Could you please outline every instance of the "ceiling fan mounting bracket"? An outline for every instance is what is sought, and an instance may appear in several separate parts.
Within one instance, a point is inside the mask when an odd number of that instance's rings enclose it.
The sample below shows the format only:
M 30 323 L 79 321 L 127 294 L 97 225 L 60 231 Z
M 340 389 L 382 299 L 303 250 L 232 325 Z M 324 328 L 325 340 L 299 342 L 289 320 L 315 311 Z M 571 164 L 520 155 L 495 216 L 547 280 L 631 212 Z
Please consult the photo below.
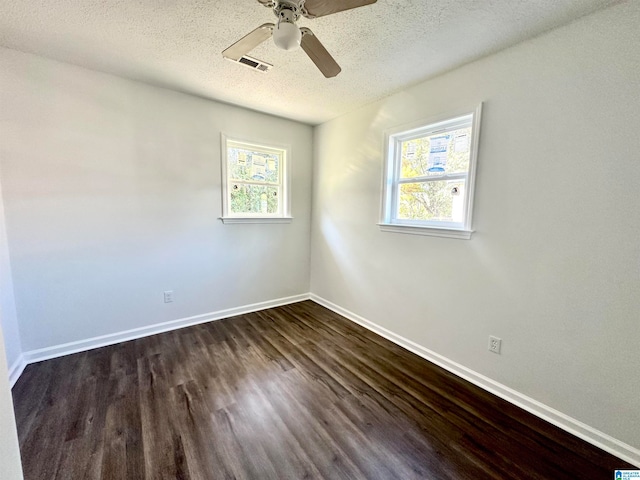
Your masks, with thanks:
M 291 23 L 295 23 L 304 12 L 303 7 L 305 0 L 294 1 L 288 0 L 278 0 L 274 2 L 273 9 L 274 13 L 279 20 Z
M 273 9 L 275 15 L 279 18 L 282 11 L 285 10 L 290 10 L 294 15 L 296 22 L 300 15 L 310 19 L 315 18 L 315 15 L 310 14 L 305 7 L 306 0 L 257 0 L 264 6 Z

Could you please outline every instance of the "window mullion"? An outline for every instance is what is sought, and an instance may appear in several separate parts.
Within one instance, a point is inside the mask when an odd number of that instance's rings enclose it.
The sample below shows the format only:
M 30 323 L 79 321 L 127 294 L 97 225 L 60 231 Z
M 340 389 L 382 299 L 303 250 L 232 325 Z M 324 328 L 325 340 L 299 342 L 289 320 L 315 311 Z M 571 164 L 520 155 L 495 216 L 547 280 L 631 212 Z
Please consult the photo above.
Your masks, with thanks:
M 233 184 L 251 185 L 262 186 L 269 186 L 280 187 L 280 183 L 268 182 L 262 182 L 243 180 L 233 179 L 229 179 L 229 182 Z
M 409 178 L 402 178 L 397 180 L 397 184 L 419 183 L 423 183 L 441 181 L 452 181 L 464 179 L 468 177 L 468 172 L 460 172 L 462 173 L 440 175 L 436 176 L 424 176 Z

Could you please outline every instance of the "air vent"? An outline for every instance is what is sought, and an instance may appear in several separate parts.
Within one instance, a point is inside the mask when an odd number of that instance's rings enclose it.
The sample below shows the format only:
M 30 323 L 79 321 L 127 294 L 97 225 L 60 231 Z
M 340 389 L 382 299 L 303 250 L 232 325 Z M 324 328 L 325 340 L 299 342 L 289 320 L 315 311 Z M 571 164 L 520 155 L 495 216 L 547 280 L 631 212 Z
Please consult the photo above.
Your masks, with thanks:
M 244 55 L 237 60 L 229 59 L 230 60 L 248 67 L 254 70 L 261 71 L 259 72 L 265 73 L 271 69 L 274 66 L 263 61 Z

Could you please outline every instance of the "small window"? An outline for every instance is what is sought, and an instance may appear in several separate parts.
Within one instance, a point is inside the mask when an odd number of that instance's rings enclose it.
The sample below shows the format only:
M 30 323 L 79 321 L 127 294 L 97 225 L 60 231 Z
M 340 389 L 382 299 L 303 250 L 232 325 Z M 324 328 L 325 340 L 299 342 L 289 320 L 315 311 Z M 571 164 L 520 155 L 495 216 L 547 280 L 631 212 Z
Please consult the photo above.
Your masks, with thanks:
M 385 231 L 464 238 L 471 238 L 471 220 L 481 105 L 474 112 L 450 117 L 438 122 L 423 122 L 419 125 L 397 129 L 386 134 L 386 164 L 381 229 Z
M 222 219 L 223 223 L 282 223 L 291 221 L 288 197 L 288 172 L 289 148 L 228 138 L 223 133 L 222 142 L 223 212 Z

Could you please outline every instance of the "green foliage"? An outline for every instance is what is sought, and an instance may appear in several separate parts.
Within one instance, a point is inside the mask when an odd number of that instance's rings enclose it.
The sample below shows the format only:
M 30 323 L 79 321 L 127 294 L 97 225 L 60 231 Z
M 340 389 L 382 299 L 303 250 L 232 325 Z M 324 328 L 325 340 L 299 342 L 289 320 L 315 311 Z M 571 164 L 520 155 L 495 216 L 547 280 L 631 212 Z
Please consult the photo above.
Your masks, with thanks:
M 278 206 L 279 196 L 278 192 L 279 188 L 274 186 L 251 185 L 241 184 L 233 184 L 231 187 L 231 212 L 244 214 L 248 213 L 263 214 L 274 214 L 278 213 Z
M 279 187 L 280 177 L 281 156 L 265 152 L 233 147 L 229 147 L 227 154 L 230 181 L 231 213 L 240 214 L 276 214 L 279 210 L 280 186 Z
M 464 196 L 464 180 L 459 180 L 455 181 L 449 181 L 414 183 L 403 184 L 400 186 L 399 217 L 403 219 L 422 220 L 457 221 L 453 218 L 454 204 L 454 196 L 450 193 L 454 187 L 458 188 L 459 196 Z

